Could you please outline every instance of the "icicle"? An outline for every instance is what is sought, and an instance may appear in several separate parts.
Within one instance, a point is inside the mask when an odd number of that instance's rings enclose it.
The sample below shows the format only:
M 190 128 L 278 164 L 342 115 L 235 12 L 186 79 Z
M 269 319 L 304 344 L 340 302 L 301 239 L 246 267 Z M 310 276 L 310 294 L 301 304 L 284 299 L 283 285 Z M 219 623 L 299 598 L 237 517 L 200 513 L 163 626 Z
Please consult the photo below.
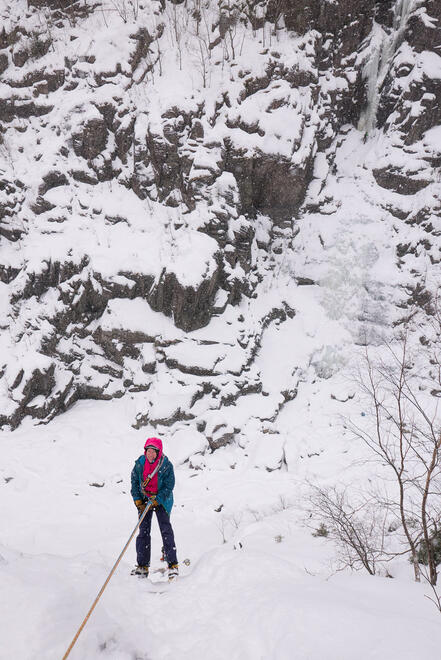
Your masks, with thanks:
M 375 127 L 376 117 L 380 94 L 380 90 L 388 72 L 394 55 L 401 42 L 401 38 L 406 26 L 408 18 L 415 4 L 422 0 L 398 0 L 395 5 L 392 34 L 388 34 L 376 23 L 374 28 L 375 32 L 372 39 L 373 51 L 364 69 L 364 73 L 367 79 L 367 105 L 359 120 L 358 129 L 368 134 Z

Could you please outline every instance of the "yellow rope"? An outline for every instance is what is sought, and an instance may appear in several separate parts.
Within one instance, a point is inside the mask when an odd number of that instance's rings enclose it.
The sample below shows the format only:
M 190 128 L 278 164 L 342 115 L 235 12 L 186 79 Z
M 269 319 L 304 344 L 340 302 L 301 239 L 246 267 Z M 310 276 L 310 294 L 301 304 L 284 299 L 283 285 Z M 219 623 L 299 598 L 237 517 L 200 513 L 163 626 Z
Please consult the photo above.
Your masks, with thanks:
M 64 660 L 68 657 L 80 634 L 83 629 L 106 587 L 117 567 L 120 561 L 128 547 L 133 537 L 137 531 L 148 510 L 151 508 L 152 504 L 148 503 L 139 519 L 137 524 L 110 572 L 105 582 L 101 588 L 96 598 L 79 628 L 76 634 L 62 659 Z

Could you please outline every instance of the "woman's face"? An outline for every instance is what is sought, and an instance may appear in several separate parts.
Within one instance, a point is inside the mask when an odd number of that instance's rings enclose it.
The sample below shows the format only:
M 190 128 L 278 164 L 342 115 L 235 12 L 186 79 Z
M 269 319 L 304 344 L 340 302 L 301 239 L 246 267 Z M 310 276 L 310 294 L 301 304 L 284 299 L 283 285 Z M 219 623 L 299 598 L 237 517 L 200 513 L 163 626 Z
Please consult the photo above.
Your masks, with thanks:
M 149 463 L 153 463 L 155 460 L 157 456 L 157 451 L 154 449 L 150 447 L 146 449 L 146 457 Z

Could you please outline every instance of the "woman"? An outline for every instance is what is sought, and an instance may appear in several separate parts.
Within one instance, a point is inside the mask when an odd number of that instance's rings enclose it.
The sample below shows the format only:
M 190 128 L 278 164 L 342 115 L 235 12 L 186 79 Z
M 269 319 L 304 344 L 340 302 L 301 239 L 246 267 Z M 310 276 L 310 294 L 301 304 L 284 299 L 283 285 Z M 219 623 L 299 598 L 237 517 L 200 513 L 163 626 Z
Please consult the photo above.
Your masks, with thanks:
M 152 504 L 141 523 L 136 541 L 137 566 L 131 573 L 148 578 L 151 552 L 151 526 L 153 511 L 155 511 L 163 542 L 163 553 L 168 565 L 168 574 L 170 581 L 178 576 L 178 564 L 173 530 L 170 521 L 170 514 L 173 504 L 173 490 L 175 483 L 173 465 L 163 453 L 162 441 L 158 438 L 148 438 L 144 447 L 144 454 L 137 459 L 131 474 L 131 493 L 140 517 L 144 511 L 148 502 Z

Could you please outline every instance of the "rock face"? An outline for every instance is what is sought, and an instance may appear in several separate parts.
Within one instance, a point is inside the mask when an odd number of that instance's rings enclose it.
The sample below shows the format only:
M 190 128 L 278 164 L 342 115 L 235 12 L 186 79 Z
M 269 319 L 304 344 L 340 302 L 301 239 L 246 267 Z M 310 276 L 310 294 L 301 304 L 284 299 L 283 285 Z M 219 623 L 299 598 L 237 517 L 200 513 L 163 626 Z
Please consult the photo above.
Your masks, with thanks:
M 17 426 L 26 414 L 46 421 L 81 398 L 115 398 L 128 393 L 144 396 L 134 423 L 169 426 L 190 422 L 205 434 L 212 450 L 235 439 L 242 422 L 234 422 L 232 411 L 242 401 L 258 400 L 258 419 L 270 425 L 296 393 L 306 371 L 296 363 L 272 377 L 263 355 L 277 329 L 296 327 L 296 287 L 328 287 L 324 306 L 330 319 L 339 318 L 341 303 L 332 307 L 334 279 L 322 274 L 332 235 L 342 240 L 362 197 L 374 200 L 365 215 L 398 224 L 395 256 L 409 291 L 415 291 L 422 272 L 412 261 L 427 253 L 432 264 L 439 262 L 433 240 L 438 234 L 439 199 L 434 184 L 441 161 L 440 141 L 426 133 L 441 124 L 441 80 L 440 76 L 441 12 L 439 2 L 352 0 L 248 0 L 244 3 L 147 1 L 141 3 L 117 3 L 107 18 L 94 2 L 20 0 L 9 5 L 9 16 L 0 33 L 0 72 L 3 90 L 0 100 L 0 281 L 2 287 L 0 376 L 5 394 L 1 423 Z M 369 298 L 351 318 L 356 323 L 376 323 L 383 313 L 382 286 L 359 278 Z M 373 246 L 359 259 L 369 267 L 376 262 Z M 359 186 L 357 201 L 344 195 L 351 186 Z M 425 236 L 400 236 L 416 226 Z M 329 366 L 318 361 L 320 374 L 330 374 Z M 370 182 L 367 193 L 358 180 L 364 176 Z M 287 282 L 280 294 L 279 281 Z
M 413 12 L 403 7 L 398 15 L 400 40 L 381 89 L 378 111 L 378 124 L 386 130 L 393 125 L 399 127 L 406 145 L 411 145 L 418 142 L 427 130 L 440 124 L 441 120 L 440 102 L 441 98 L 441 81 L 438 76 L 433 76 L 433 66 L 437 67 L 437 59 L 433 57 L 441 45 L 441 10 L 439 3 L 429 0 L 423 7 L 417 8 Z
M 373 171 L 373 175 L 377 183 L 382 187 L 403 195 L 413 195 L 431 184 L 430 180 L 416 179 L 392 167 L 393 168 L 375 169 Z

